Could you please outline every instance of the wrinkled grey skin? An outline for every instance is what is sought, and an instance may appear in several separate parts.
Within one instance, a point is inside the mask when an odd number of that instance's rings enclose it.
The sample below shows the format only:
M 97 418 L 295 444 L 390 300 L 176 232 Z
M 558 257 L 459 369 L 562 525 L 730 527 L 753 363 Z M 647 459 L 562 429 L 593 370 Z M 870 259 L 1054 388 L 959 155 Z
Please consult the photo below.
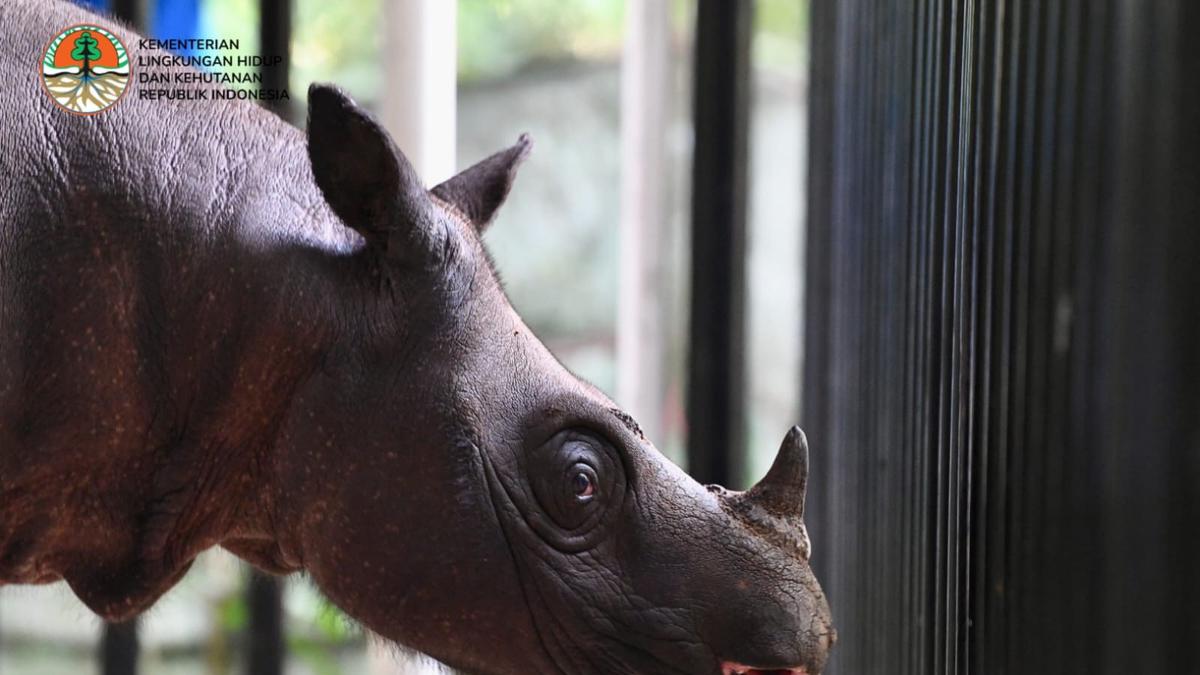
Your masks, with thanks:
M 55 109 L 34 75 L 45 41 L 67 25 L 96 18 L 74 7 L 22 1 L 0 4 L 0 168 L 0 584 L 66 581 L 88 607 L 107 619 L 125 619 L 145 609 L 180 578 L 198 553 L 217 544 L 276 574 L 305 570 L 329 598 L 373 631 L 472 673 L 721 673 L 759 668 L 812 674 L 822 669 L 833 637 L 828 608 L 808 565 L 808 540 L 801 520 L 808 450 L 798 429 L 791 431 L 770 474 L 747 494 L 701 487 L 664 459 L 613 402 L 563 369 L 512 310 L 497 281 L 478 235 L 503 200 L 530 145 L 525 139 L 428 192 L 379 126 L 346 96 L 330 86 L 310 90 L 309 138 L 250 104 L 141 102 L 132 92 L 113 109 L 88 119 Z M 136 59 L 136 35 L 103 19 L 118 32 Z

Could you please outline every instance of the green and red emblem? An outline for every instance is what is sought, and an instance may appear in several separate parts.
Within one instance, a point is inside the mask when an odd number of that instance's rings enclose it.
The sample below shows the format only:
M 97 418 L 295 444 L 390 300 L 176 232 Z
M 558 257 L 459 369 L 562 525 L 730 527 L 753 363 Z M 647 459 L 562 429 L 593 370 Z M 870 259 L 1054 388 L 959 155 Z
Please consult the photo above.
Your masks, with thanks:
M 117 103 L 127 89 L 131 74 L 130 62 L 124 45 L 113 33 L 96 25 L 82 24 L 67 28 L 50 41 L 43 56 L 41 71 L 43 83 L 48 94 L 59 107 L 74 114 L 91 115 L 105 110 Z

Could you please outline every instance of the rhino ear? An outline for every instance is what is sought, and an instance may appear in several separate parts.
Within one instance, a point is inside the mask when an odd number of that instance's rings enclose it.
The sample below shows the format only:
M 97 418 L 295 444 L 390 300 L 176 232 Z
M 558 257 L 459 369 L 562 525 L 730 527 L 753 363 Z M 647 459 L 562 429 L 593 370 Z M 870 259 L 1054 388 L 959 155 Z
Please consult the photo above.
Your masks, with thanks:
M 313 175 L 329 206 L 345 224 L 359 232 L 372 244 L 387 246 L 391 234 L 400 228 L 419 228 L 428 221 L 422 216 L 429 210 L 429 199 L 414 168 L 377 121 L 340 89 L 331 85 L 313 84 L 308 91 L 308 151 Z
M 451 204 L 467 215 L 479 232 L 485 230 L 508 195 L 515 179 L 517 170 L 532 148 L 532 140 L 527 133 L 521 135 L 515 145 L 489 156 L 430 190 L 435 196 Z

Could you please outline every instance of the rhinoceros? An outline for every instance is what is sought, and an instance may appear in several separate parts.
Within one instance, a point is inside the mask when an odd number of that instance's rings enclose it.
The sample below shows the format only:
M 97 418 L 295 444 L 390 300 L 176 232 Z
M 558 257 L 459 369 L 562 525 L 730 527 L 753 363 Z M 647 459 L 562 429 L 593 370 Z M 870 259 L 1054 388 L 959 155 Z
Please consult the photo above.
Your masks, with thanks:
M 306 134 L 252 103 L 143 100 L 133 89 L 111 109 L 89 117 L 57 109 L 34 75 L 47 39 L 73 23 L 107 22 L 137 58 L 137 34 L 71 5 L 18 0 L 0 5 L 0 177 L 0 584 L 66 583 L 86 606 L 109 621 L 142 613 L 183 576 L 198 553 L 218 545 L 271 574 L 305 573 L 330 600 L 378 636 L 479 674 L 766 673 L 815 675 L 822 669 L 835 636 L 827 603 L 809 565 L 810 543 L 802 520 L 809 448 L 798 427 L 789 431 L 767 476 L 745 493 L 700 485 L 659 454 L 627 412 L 558 363 L 509 304 L 480 237 L 506 197 L 532 142 L 526 137 L 429 190 L 374 117 L 334 85 L 309 88 Z

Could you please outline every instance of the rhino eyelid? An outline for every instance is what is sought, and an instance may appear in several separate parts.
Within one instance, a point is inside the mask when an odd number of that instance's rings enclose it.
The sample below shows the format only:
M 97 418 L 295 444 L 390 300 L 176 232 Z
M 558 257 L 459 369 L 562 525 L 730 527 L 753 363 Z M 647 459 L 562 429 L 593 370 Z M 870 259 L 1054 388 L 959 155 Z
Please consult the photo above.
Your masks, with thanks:
M 556 443 L 563 447 L 572 442 L 581 442 L 591 447 L 594 452 L 611 457 L 616 468 L 620 473 L 619 480 L 626 485 L 628 489 L 636 489 L 637 479 L 629 452 L 623 444 L 613 440 L 622 437 L 621 427 L 615 424 L 611 426 L 607 425 L 608 420 L 598 421 L 578 417 L 565 424 L 560 424 L 556 430 L 547 434 L 541 444 Z M 617 418 L 613 417 L 612 422 L 617 422 Z
M 576 427 L 568 431 L 569 435 L 565 443 L 576 442 L 583 443 L 591 447 L 594 451 L 601 452 L 609 450 L 615 450 L 618 446 L 602 430 L 594 429 L 590 427 Z
M 596 452 L 609 454 L 613 459 L 629 489 L 636 489 L 637 479 L 629 452 L 622 443 L 614 442 L 611 431 L 607 431 L 602 427 L 598 427 L 578 425 L 567 430 L 576 434 L 571 438 L 582 438 L 587 440 Z

